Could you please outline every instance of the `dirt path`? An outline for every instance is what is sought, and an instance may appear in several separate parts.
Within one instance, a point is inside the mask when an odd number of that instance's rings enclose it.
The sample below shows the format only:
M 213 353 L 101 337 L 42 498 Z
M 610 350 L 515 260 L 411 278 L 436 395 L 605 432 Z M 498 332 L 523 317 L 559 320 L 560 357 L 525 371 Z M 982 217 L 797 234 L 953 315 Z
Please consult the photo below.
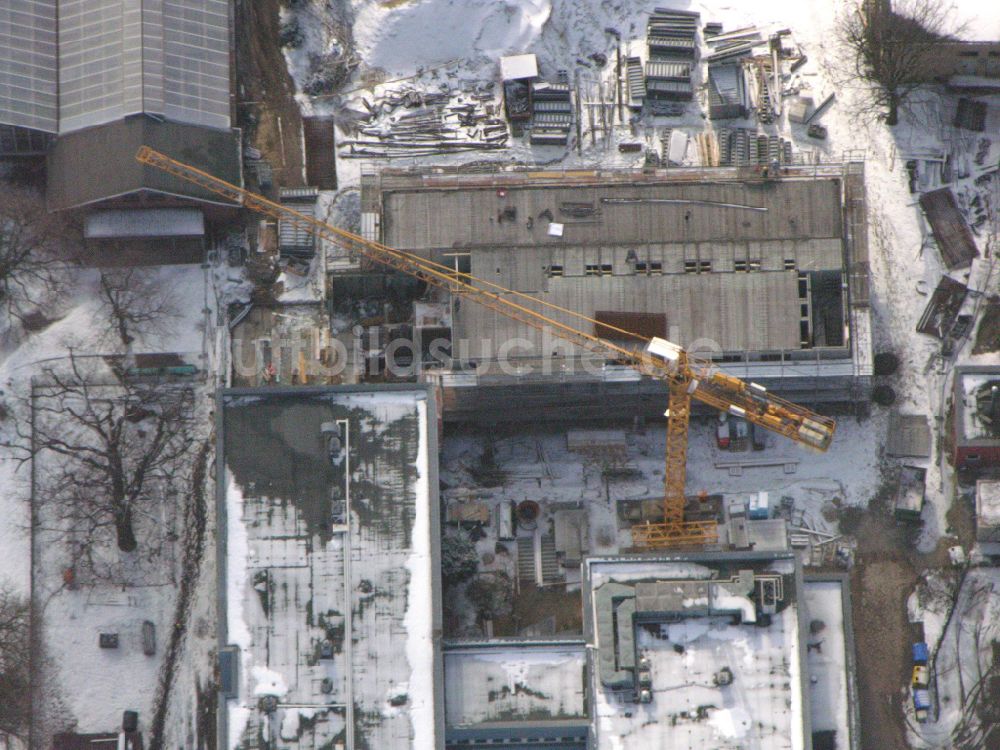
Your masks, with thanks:
M 265 160 L 272 165 L 275 184 L 292 187 L 303 185 L 302 123 L 300 111 L 294 97 L 295 89 L 279 45 L 279 0 L 253 0 L 236 4 L 236 44 L 238 110 L 236 119 L 248 136 L 248 141 L 261 151 Z
M 195 460 L 192 482 L 192 496 L 186 512 L 181 582 L 177 600 L 173 626 L 168 641 L 151 723 L 149 746 L 150 750 L 161 750 L 164 746 L 164 734 L 167 715 L 171 700 L 171 693 L 190 616 L 190 606 L 199 575 L 204 547 L 208 513 L 205 492 L 207 465 L 213 442 L 210 438 L 202 446 Z
M 908 597 L 926 571 L 949 565 L 947 547 L 958 542 L 953 538 L 943 539 L 933 553 L 924 555 L 916 552 L 916 530 L 896 523 L 888 506 L 888 493 L 883 492 L 871 502 L 869 510 L 860 514 L 854 534 L 858 542 L 856 563 L 851 572 L 852 610 L 855 638 L 862 735 L 860 747 L 873 750 L 907 747 L 905 731 L 903 703 L 907 696 L 903 689 L 909 682 L 911 670 L 910 646 L 918 635 L 909 621 L 906 604 Z M 965 545 L 971 541 L 971 509 L 959 499 L 947 515 L 951 528 Z
M 890 550 L 878 558 L 859 562 L 852 571 L 852 596 L 862 734 L 861 748 L 876 750 L 906 747 L 901 688 L 908 681 L 910 664 L 908 658 L 910 630 L 906 609 L 906 599 L 918 579 L 918 573 L 911 563 Z

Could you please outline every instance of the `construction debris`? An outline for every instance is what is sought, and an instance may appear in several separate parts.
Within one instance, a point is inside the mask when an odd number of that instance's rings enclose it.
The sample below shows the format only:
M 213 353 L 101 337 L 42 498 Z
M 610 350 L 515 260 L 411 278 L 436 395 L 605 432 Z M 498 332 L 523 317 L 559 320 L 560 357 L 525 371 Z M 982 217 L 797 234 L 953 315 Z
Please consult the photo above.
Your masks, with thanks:
M 508 131 L 505 121 L 498 116 L 492 82 L 468 91 L 452 91 L 443 86 L 439 92 L 425 92 L 415 89 L 395 91 L 373 103 L 362 100 L 369 113 L 368 120 L 357 125 L 358 138 L 342 140 L 341 158 L 386 158 L 424 156 L 474 150 L 494 150 L 506 147 Z
M 716 120 L 745 118 L 749 110 L 748 94 L 742 66 L 734 64 L 710 64 L 708 68 L 709 100 L 709 119 Z
M 974 238 L 967 222 L 958 207 L 955 197 L 950 188 L 944 188 L 921 195 L 919 201 L 930 225 L 943 259 L 949 270 L 968 267 L 979 254 Z
M 967 286 L 947 276 L 942 276 L 921 317 L 916 328 L 918 332 L 944 340 L 955 324 L 959 312 L 966 298 L 968 291 Z

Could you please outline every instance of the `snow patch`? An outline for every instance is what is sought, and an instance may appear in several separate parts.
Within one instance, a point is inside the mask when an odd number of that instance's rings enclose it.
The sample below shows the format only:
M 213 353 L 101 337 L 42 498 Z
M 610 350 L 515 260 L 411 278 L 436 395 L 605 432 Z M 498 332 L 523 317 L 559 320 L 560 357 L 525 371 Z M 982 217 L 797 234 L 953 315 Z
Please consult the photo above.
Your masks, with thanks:
M 388 8 L 380 3 L 370 2 L 357 11 L 354 33 L 357 50 L 370 66 L 378 67 L 395 74 L 413 73 L 419 67 L 459 58 L 466 65 L 477 62 L 492 64 L 499 55 L 525 50 L 538 38 L 551 12 L 551 4 L 546 0 L 520 0 L 516 3 L 493 0 L 418 0 L 396 8 Z
M 272 695 L 281 698 L 287 694 L 288 690 L 288 686 L 284 676 L 281 674 L 261 665 L 253 665 L 251 672 L 255 685 L 253 695 L 258 697 L 261 696 Z
M 410 577 L 407 607 L 404 620 L 407 637 L 405 651 L 411 670 L 409 683 L 410 718 L 413 729 L 413 747 L 417 750 L 432 750 L 435 746 L 434 691 L 434 646 L 432 640 L 432 574 L 430 513 L 437 510 L 431 508 L 429 486 L 430 477 L 427 435 L 427 404 L 424 399 L 416 403 L 419 426 L 419 439 L 416 465 L 418 477 L 415 483 L 415 518 L 412 533 L 412 552 L 406 564 Z
M 740 738 L 744 737 L 752 724 L 752 718 L 745 710 L 738 708 L 731 709 L 720 709 L 713 711 L 709 717 L 708 722 L 722 737 L 727 739 Z

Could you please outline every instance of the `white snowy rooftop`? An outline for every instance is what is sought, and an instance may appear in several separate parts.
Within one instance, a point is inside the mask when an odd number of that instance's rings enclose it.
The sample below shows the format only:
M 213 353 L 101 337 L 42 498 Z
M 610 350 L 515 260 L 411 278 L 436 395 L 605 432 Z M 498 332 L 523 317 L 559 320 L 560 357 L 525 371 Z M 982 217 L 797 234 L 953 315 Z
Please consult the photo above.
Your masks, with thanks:
M 970 367 L 957 370 L 955 385 L 957 399 L 956 408 L 956 424 L 959 442 L 982 441 L 998 441 L 992 435 L 988 425 L 983 422 L 978 411 L 976 401 L 977 393 L 990 382 L 1000 382 L 1000 368 L 978 367 Z
M 979 479 L 976 484 L 976 503 L 977 525 L 988 527 L 1000 527 L 1000 480 L 993 480 Z
M 832 580 L 805 581 L 803 594 L 810 621 L 817 623 L 817 632 L 809 633 L 806 664 L 809 676 L 811 728 L 813 733 L 833 733 L 837 747 L 851 747 L 852 708 L 849 697 L 853 692 L 848 683 L 854 678 L 849 666 L 843 595 L 844 582 Z
M 227 704 L 226 726 L 229 748 L 252 746 L 258 735 L 271 736 L 274 750 L 331 747 L 407 748 L 430 750 L 439 745 L 442 705 L 437 635 L 441 626 L 438 593 L 436 465 L 432 408 L 422 388 L 362 387 L 303 390 L 231 391 L 224 398 L 224 500 L 227 514 L 225 640 L 241 648 L 239 696 Z M 269 712 L 258 703 L 267 695 L 275 703 Z M 341 444 L 330 446 L 334 428 L 339 432 Z
M 469 726 L 498 721 L 565 719 L 585 717 L 587 712 L 585 682 L 586 653 L 582 643 L 577 646 L 553 644 L 537 645 L 522 644 L 507 646 L 472 646 L 450 649 L 443 655 L 446 692 L 446 721 L 449 727 Z
M 589 682 L 594 696 L 596 747 L 623 750 L 644 748 L 725 750 L 752 747 L 762 750 L 805 747 L 808 718 L 804 712 L 799 602 L 795 585 L 786 587 L 785 601 L 766 626 L 751 623 L 733 624 L 733 616 L 694 616 L 671 622 L 639 621 L 634 628 L 637 664 L 646 659 L 650 669 L 652 701 L 638 704 L 630 694 L 607 689 L 594 674 Z M 694 562 L 678 558 L 657 560 L 588 560 L 589 589 L 592 593 L 605 583 L 633 583 L 658 580 L 728 578 L 714 562 Z M 795 561 L 789 554 L 779 554 L 769 561 L 758 554 L 755 565 L 766 567 L 768 574 L 797 577 Z M 733 555 L 725 565 L 743 567 L 753 554 L 740 559 Z M 726 668 L 732 673 L 731 685 L 716 684 Z M 591 618 L 589 638 L 597 638 L 597 627 Z M 595 618 L 597 614 L 589 604 L 585 617 Z

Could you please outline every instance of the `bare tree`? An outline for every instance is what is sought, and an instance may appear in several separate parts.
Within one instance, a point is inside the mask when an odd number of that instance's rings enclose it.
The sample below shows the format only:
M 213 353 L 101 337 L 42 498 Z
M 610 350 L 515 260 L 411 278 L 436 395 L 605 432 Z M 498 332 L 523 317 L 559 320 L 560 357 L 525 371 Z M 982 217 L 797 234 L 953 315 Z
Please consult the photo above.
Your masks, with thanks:
M 79 237 L 62 217 L 47 212 L 43 196 L 31 189 L 16 187 L 0 182 L 0 304 L 6 307 L 8 313 L 21 320 L 26 313 L 61 290 L 67 283 L 66 269 L 76 250 Z
M 937 46 L 959 30 L 952 27 L 953 7 L 945 0 L 864 0 L 861 4 L 848 10 L 839 20 L 839 36 L 846 47 L 850 62 L 849 77 L 868 84 L 870 91 L 870 103 L 873 109 L 880 110 L 888 126 L 897 124 L 899 109 L 918 86 L 927 82 Z
M 118 340 L 127 349 L 136 339 L 147 335 L 166 332 L 179 315 L 172 290 L 159 280 L 154 272 L 143 268 L 131 267 L 101 271 L 98 283 L 99 297 L 106 322 L 106 334 Z
M 0 586 L 0 745 L 5 736 L 26 739 L 30 707 L 30 654 L 29 607 L 27 599 L 14 593 L 10 588 Z
M 71 355 L 67 369 L 49 368 L 44 375 L 44 384 L 35 385 L 32 403 L 34 411 L 33 460 L 42 462 L 41 495 L 67 531 L 88 545 L 105 530 L 113 530 L 118 549 L 128 552 L 136 550 L 140 542 L 135 530 L 139 516 L 151 516 L 148 528 L 159 520 L 153 514 L 174 480 L 185 472 L 191 447 L 190 428 L 193 396 L 189 388 L 142 383 L 125 378 L 113 385 L 96 385 L 77 357 Z

